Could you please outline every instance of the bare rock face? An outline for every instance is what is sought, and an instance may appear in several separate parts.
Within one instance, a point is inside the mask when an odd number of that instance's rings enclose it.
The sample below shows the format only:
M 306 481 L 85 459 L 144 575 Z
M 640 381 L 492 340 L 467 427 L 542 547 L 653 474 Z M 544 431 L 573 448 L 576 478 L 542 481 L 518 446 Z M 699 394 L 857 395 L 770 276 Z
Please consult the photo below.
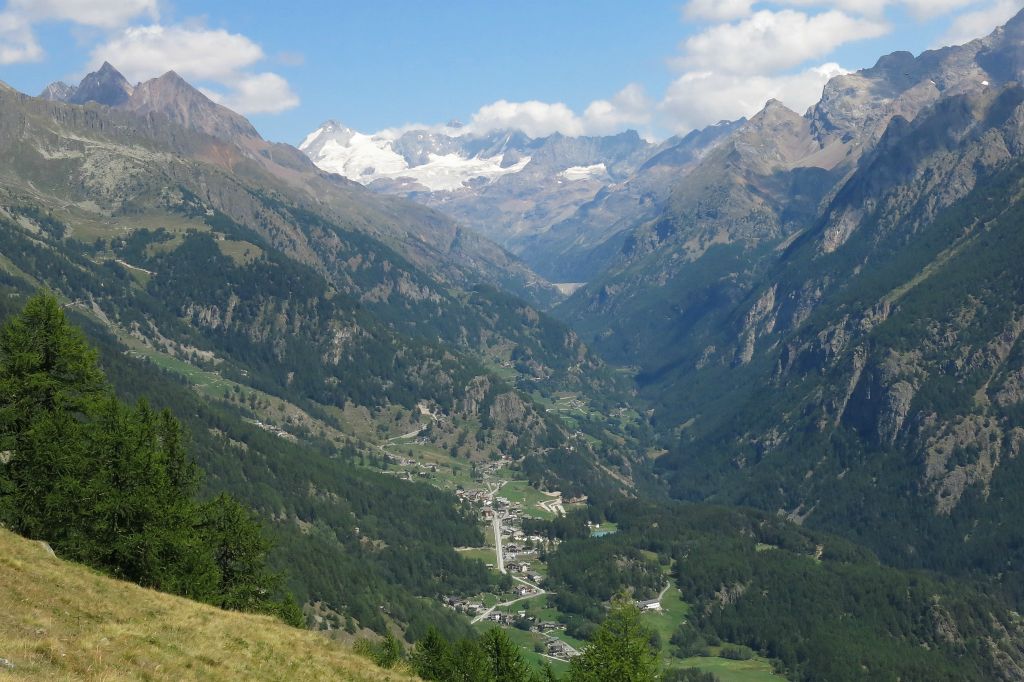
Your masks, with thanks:
M 70 85 L 62 81 L 58 81 L 48 85 L 37 97 L 49 101 L 67 102 L 73 96 L 77 89 L 77 86 Z
M 124 106 L 130 99 L 134 89 L 121 73 L 105 61 L 98 71 L 88 74 L 66 101 L 72 104 L 82 104 L 93 102 L 112 107 Z
M 133 91 L 129 100 L 118 103 L 140 114 L 160 113 L 179 125 L 218 138 L 231 141 L 258 140 L 260 136 L 252 125 L 242 116 L 214 102 L 185 81 L 172 70 L 157 78 L 141 83 Z
M 877 435 L 879 442 L 888 445 L 892 445 L 898 436 L 910 411 L 911 404 L 916 393 L 915 387 L 907 381 L 896 381 L 886 392 L 882 409 L 877 424 Z
M 775 308 L 777 287 L 772 287 L 762 295 L 748 312 L 744 320 L 740 335 L 740 343 L 737 353 L 736 361 L 740 364 L 748 364 L 753 357 L 757 339 L 760 334 L 769 334 L 774 329 L 775 321 L 774 312 Z
M 979 415 L 970 415 L 951 424 L 944 425 L 926 444 L 925 481 L 934 492 L 936 514 L 950 515 L 969 485 L 981 485 L 986 497 L 991 479 L 1001 460 L 1005 433 L 995 420 Z
M 527 416 L 529 411 L 525 402 L 520 398 L 518 394 L 512 392 L 508 392 L 497 396 L 489 411 L 489 416 L 496 425 L 503 427 L 513 424 L 522 423 Z

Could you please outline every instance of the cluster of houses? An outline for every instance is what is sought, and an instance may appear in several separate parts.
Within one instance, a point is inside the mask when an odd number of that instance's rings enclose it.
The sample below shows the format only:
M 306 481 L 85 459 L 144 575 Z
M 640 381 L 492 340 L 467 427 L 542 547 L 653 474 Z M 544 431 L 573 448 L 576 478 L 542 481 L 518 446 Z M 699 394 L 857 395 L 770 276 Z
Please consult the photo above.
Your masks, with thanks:
M 463 501 L 467 501 L 476 504 L 484 504 L 490 501 L 491 495 L 488 491 L 476 489 L 472 490 L 466 490 L 460 487 L 455 490 L 456 497 Z
M 506 561 L 505 565 L 507 572 L 515 574 L 519 574 L 525 579 L 529 580 L 535 584 L 540 584 L 544 581 L 544 576 L 535 570 L 531 570 L 531 566 L 529 562 L 525 561 Z
M 442 603 L 456 612 L 463 613 L 469 616 L 474 616 L 487 609 L 482 603 L 461 597 L 452 595 L 453 596 L 446 596 L 442 598 Z

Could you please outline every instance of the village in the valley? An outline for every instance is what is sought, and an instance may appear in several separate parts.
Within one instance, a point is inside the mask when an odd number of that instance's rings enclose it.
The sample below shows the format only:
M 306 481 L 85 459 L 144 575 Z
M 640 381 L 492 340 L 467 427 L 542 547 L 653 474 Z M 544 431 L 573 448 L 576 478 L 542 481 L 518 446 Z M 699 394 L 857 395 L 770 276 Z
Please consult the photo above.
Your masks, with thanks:
M 475 626 L 483 628 L 499 625 L 507 628 L 511 636 L 540 657 L 564 662 L 579 654 L 582 643 L 566 634 L 566 626 L 557 619 L 558 611 L 546 601 L 550 593 L 545 587 L 546 566 L 543 560 L 544 554 L 555 549 L 560 541 L 524 532 L 523 518 L 550 519 L 586 504 L 586 497 L 564 499 L 560 492 L 542 492 L 529 487 L 526 481 L 514 480 L 509 457 L 475 464 L 473 480 L 448 481 L 448 470 L 445 465 L 385 451 L 385 460 L 393 473 L 403 479 L 424 479 L 441 487 L 453 486 L 454 495 L 477 511 L 488 543 L 484 548 L 456 548 L 467 557 L 480 559 L 493 571 L 510 577 L 511 588 L 503 594 L 486 593 L 472 596 L 446 595 L 442 599 L 445 606 L 469 617 Z M 595 536 L 613 532 L 610 528 L 595 526 L 591 530 Z M 640 604 L 643 609 L 661 608 L 657 599 L 651 604 Z M 413 445 L 421 444 L 410 434 Z M 410 444 L 392 442 L 396 447 Z

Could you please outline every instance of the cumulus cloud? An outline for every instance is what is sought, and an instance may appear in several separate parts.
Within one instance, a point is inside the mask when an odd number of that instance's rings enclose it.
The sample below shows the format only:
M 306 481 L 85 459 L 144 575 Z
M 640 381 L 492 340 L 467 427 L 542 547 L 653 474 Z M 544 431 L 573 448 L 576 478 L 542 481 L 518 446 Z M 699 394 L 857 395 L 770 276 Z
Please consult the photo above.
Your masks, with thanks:
M 199 81 L 220 102 L 243 113 L 274 113 L 297 106 L 300 101 L 285 79 L 276 73 L 256 72 L 255 66 L 267 57 L 260 45 L 243 35 L 220 29 L 210 29 L 200 26 L 167 26 L 159 23 L 159 0 L 9 0 L 0 15 L 0 64 L 37 61 L 45 56 L 33 32 L 34 25 L 46 22 L 64 22 L 101 30 L 104 37 L 90 52 L 90 68 L 95 70 L 104 60 L 114 64 L 130 81 L 135 82 L 158 76 L 170 70 L 189 80 Z M 283 52 L 277 60 L 286 65 L 301 62 L 301 56 Z M 140 19 L 149 19 L 148 25 L 137 25 Z
M 119 27 L 140 16 L 147 15 L 155 19 L 157 15 L 157 0 L 9 0 L 0 17 L 0 64 L 11 64 L 41 60 L 46 54 L 38 42 L 33 31 L 33 24 L 50 21 L 68 21 L 85 26 L 107 29 Z
M 827 80 L 849 71 L 826 58 L 843 44 L 882 36 L 891 29 L 885 19 L 885 9 L 899 4 L 920 19 L 950 12 L 976 0 L 719 0 L 690 0 L 683 8 L 684 19 L 709 22 L 709 26 L 682 42 L 680 54 L 668 61 L 678 73 L 660 100 L 651 99 L 639 84 L 631 84 L 611 98 L 594 101 L 580 114 L 563 103 L 498 101 L 483 107 L 474 114 L 464 132 L 480 133 L 503 128 L 517 128 L 536 138 L 558 132 L 568 135 L 601 135 L 632 128 L 649 131 L 654 128 L 679 134 L 723 120 L 732 120 L 757 113 L 768 99 L 778 99 L 795 111 L 802 112 L 819 100 Z M 995 24 L 999 18 L 987 17 L 977 22 Z
M 822 58 L 841 45 L 853 41 L 884 35 L 890 29 L 884 22 L 852 17 L 840 11 L 832 10 L 812 16 L 795 10 L 770 11 L 762 10 L 739 22 L 714 26 L 686 40 L 684 44 L 684 54 L 674 62 L 688 70 L 712 70 L 733 73 L 770 73 L 804 64 L 809 60 Z
M 629 128 L 640 128 L 650 123 L 655 104 L 647 95 L 643 87 L 637 84 L 629 84 L 609 99 L 596 100 L 590 103 L 581 115 L 562 102 L 551 103 L 539 101 L 513 102 L 502 100 L 481 107 L 471 118 L 469 123 L 461 129 L 445 130 L 451 134 L 481 134 L 496 130 L 519 129 L 531 137 L 545 137 L 556 132 L 571 136 L 611 134 Z
M 609 100 L 596 100 L 587 107 L 583 115 L 583 127 L 589 135 L 602 135 L 620 131 L 627 128 L 642 128 L 651 123 L 654 103 L 640 84 L 629 84 Z
M 299 99 L 285 79 L 277 74 L 268 72 L 243 77 L 234 83 L 232 90 L 226 94 L 204 89 L 204 93 L 213 100 L 235 111 L 251 114 L 264 113 L 278 113 L 298 106 Z
M 671 84 L 658 108 L 664 123 L 672 132 L 683 133 L 723 120 L 732 120 L 756 114 L 769 99 L 778 99 L 791 109 L 801 113 L 820 99 L 823 87 L 831 78 L 849 72 L 835 63 L 828 63 L 792 74 L 776 75 L 755 75 L 725 74 L 708 71 L 685 73 Z
M 174 70 L 185 79 L 218 80 L 229 78 L 265 57 L 261 47 L 246 37 L 219 29 L 192 28 L 152 25 L 128 28 L 91 51 L 92 66 L 99 66 L 104 60 L 114 64 L 129 80 L 134 82 L 157 76 L 169 70 Z
M 6 12 L 23 17 L 32 23 L 50 20 L 55 21 L 68 21 L 82 25 L 109 29 L 120 27 L 132 20 L 144 15 L 154 20 L 158 18 L 157 0 L 9 0 Z
M 0 16 L 0 64 L 8 64 L 37 61 L 43 57 L 43 50 L 37 42 L 26 21 L 19 16 L 3 12 Z
M 977 10 L 963 14 L 955 18 L 946 34 L 939 39 L 937 46 L 964 44 L 974 39 L 988 35 L 997 27 L 1007 22 L 1021 10 L 1021 3 L 1017 0 L 996 0 Z
M 752 11 L 756 0 L 691 0 L 684 7 L 684 17 L 688 19 L 719 21 L 728 21 L 748 16 Z
M 574 136 L 582 134 L 582 124 L 573 110 L 563 103 L 549 103 L 540 101 L 510 102 L 506 100 L 500 100 L 482 107 L 474 114 L 466 127 L 468 132 L 480 133 L 507 128 L 514 128 L 522 131 L 532 137 L 543 137 L 558 132 Z
M 943 15 L 955 10 L 961 9 L 976 4 L 978 0 L 902 0 L 902 4 L 908 8 L 911 12 L 919 18 L 927 19 Z

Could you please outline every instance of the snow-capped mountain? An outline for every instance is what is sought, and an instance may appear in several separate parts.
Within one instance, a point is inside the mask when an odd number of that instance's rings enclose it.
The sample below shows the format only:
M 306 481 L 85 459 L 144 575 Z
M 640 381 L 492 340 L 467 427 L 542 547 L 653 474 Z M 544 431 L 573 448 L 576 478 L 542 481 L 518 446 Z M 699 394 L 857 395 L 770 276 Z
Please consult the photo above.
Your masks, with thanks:
M 420 129 L 363 134 L 330 120 L 306 137 L 299 147 L 323 170 L 334 172 L 383 193 L 404 195 L 446 212 L 491 239 L 518 253 L 521 240 L 546 231 L 555 223 L 566 218 L 609 184 L 623 181 L 657 150 L 633 131 L 606 137 L 568 137 L 558 134 L 536 139 L 513 129 L 474 134 L 455 122 L 436 129 Z
M 530 161 L 530 155 L 524 155 L 523 143 L 530 143 L 529 139 L 515 133 L 480 136 L 459 136 L 420 130 L 398 134 L 388 131 L 367 135 L 343 126 L 335 121 L 329 121 L 305 138 L 299 147 L 321 168 L 367 185 L 377 184 L 376 188 L 386 191 L 397 187 L 402 192 L 418 190 L 431 192 L 457 190 L 470 185 L 490 182 L 504 175 L 521 171 Z

